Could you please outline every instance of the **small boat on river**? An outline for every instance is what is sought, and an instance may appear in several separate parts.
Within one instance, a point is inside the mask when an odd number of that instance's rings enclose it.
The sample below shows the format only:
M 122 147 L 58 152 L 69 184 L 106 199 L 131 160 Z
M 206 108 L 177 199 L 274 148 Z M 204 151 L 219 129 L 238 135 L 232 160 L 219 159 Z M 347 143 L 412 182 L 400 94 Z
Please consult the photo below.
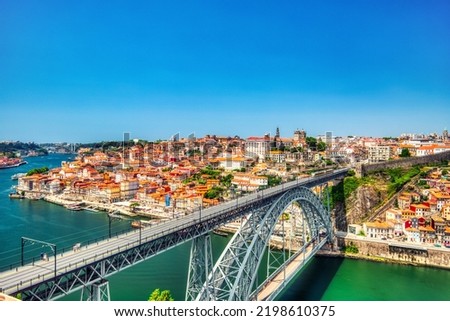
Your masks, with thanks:
M 11 176 L 11 180 L 17 180 L 22 177 L 26 176 L 26 173 L 17 173 Z
M 74 204 L 68 204 L 64 206 L 66 208 L 70 210 L 77 211 L 79 211 L 83 209 L 81 205 L 82 204 L 76 203 L 72 203 Z
M 145 228 L 143 227 L 151 225 L 150 221 L 139 220 L 135 220 L 131 222 L 131 227 L 136 228 Z
M 228 235 L 229 234 L 222 231 L 215 229 L 217 230 L 213 230 L 212 233 L 223 237 L 227 237 Z

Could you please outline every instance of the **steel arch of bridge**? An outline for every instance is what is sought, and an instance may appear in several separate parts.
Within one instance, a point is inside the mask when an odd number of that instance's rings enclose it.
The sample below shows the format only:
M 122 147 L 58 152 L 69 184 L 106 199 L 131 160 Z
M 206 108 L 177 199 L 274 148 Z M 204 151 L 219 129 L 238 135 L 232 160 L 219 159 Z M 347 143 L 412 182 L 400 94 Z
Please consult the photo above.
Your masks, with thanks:
M 304 187 L 297 187 L 286 192 L 271 204 L 252 210 L 241 227 L 234 235 L 218 260 L 207 280 L 197 295 L 196 300 L 244 301 L 254 299 L 256 284 L 258 269 L 265 250 L 279 218 L 290 204 L 297 202 L 303 211 L 303 216 L 308 225 L 312 240 L 318 238 L 320 229 L 325 229 L 330 241 L 332 237 L 331 219 L 328 212 L 323 205 L 321 199 L 309 189 Z

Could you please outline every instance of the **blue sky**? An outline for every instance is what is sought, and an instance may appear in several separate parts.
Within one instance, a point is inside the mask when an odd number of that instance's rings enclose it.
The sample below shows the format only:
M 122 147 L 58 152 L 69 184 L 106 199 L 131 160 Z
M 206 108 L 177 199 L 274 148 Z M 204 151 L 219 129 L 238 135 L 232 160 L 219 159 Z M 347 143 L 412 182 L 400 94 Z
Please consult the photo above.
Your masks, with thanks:
M 167 138 L 176 133 L 186 136 L 193 132 L 199 137 L 206 134 L 251 136 L 273 133 L 278 125 L 283 136 L 291 136 L 296 128 L 304 129 L 312 136 L 331 131 L 336 135 L 397 136 L 404 132 L 431 133 L 450 127 L 450 1 L 333 1 L 86 1 L 0 1 L 0 140 L 17 140 L 43 142 L 60 141 L 87 142 L 105 140 L 120 140 L 123 132 L 130 132 L 132 138 L 154 139 Z

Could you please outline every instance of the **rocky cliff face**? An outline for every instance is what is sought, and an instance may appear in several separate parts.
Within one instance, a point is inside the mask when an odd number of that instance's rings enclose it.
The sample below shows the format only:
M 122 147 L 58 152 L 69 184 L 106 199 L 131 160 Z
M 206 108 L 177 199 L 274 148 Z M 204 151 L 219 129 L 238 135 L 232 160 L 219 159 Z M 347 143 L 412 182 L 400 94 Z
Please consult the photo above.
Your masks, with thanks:
M 337 202 L 334 211 L 335 221 L 335 225 L 338 230 L 346 231 L 348 224 L 360 224 L 367 219 L 368 215 L 378 206 L 381 204 L 386 197 L 387 193 L 387 180 L 383 177 L 375 177 L 368 182 L 363 184 L 355 189 L 344 202 Z
M 357 188 L 349 197 L 346 202 L 346 215 L 348 224 L 359 224 L 363 222 L 371 211 L 373 209 L 382 202 L 382 194 L 375 184 L 375 186 L 371 185 L 364 185 Z

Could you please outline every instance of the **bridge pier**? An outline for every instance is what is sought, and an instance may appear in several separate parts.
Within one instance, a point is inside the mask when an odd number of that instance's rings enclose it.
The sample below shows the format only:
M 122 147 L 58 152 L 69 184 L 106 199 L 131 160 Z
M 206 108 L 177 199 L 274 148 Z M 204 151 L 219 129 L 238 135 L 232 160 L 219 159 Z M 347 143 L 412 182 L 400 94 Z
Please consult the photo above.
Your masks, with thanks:
M 211 243 L 211 239 L 209 234 L 205 234 L 197 237 L 192 241 L 187 285 L 185 301 L 193 301 L 195 299 L 202 288 L 209 275 L 213 270 L 212 248 Z M 209 294 L 209 288 L 207 290 Z
M 84 301 L 110 301 L 109 281 L 105 279 L 96 282 L 90 285 L 83 287 L 81 296 L 81 300 Z

